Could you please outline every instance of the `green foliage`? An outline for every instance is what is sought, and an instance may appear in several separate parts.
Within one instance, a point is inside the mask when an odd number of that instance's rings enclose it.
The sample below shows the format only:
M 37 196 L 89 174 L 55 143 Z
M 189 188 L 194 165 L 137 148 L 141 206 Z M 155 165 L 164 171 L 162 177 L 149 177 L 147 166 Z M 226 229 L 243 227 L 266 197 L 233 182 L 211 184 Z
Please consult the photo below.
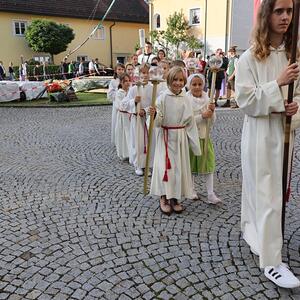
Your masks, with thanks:
M 183 14 L 182 10 L 179 12 L 174 12 L 174 14 L 169 16 L 167 20 L 167 29 L 164 34 L 166 41 L 175 46 L 178 51 L 179 46 L 181 42 L 186 42 L 188 38 L 188 32 L 190 28 L 188 22 L 185 18 Z
M 60 24 L 51 21 L 38 19 L 33 21 L 28 27 L 25 33 L 25 38 L 29 46 L 33 51 L 38 52 L 43 52 L 50 53 L 53 61 L 53 55 L 58 54 L 66 50 L 69 43 L 73 40 L 75 36 L 72 29 L 66 25 Z
M 198 40 L 195 36 L 192 35 L 187 37 L 189 38 L 186 41 L 187 45 L 190 50 L 195 51 L 199 49 L 203 48 L 203 46 L 204 46 L 202 42 Z
M 202 48 L 203 44 L 190 32 L 190 27 L 188 22 L 185 18 L 182 9 L 180 12 L 176 12 L 167 18 L 167 27 L 165 31 L 161 30 L 155 30 L 150 32 L 153 41 L 154 41 L 159 45 L 166 50 L 167 54 L 169 51 L 171 46 L 175 47 L 176 54 L 177 58 L 179 55 L 178 51 L 181 44 L 186 44 L 190 50 L 194 50 Z

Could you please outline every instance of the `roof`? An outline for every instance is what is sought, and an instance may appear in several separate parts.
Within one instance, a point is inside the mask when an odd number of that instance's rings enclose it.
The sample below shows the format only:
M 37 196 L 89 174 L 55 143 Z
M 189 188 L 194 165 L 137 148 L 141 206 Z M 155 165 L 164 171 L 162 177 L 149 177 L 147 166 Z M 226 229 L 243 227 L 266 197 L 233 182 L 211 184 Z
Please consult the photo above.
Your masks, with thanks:
M 0 0 L 0 11 L 11 12 L 26 14 L 30 14 L 50 16 L 55 16 L 75 18 L 82 18 L 86 19 L 91 18 L 99 20 L 103 17 L 109 6 L 113 0 L 45 0 Z M 144 0 L 116 0 L 105 20 L 112 21 L 118 21 L 140 23 L 147 24 L 149 20 L 148 7 Z

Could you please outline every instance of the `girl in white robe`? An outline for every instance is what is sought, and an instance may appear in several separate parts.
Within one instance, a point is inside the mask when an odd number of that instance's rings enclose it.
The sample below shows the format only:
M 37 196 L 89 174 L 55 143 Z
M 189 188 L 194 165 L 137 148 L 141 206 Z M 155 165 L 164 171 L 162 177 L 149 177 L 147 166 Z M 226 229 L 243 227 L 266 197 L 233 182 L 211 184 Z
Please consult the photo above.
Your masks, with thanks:
M 116 94 L 115 101 L 115 106 L 117 110 L 116 122 L 115 133 L 115 137 L 116 149 L 118 157 L 122 160 L 129 158 L 130 136 L 130 121 L 131 117 L 130 112 L 126 111 L 122 105 L 122 101 L 126 96 L 128 92 L 129 88 L 131 84 L 131 77 L 126 73 L 120 76 L 120 86 L 121 86 L 118 90 Z
M 195 74 L 189 75 L 187 82 L 187 86 L 189 90 L 187 93 L 190 99 L 192 105 L 194 116 L 197 126 L 202 155 L 200 156 L 196 156 L 190 151 L 191 170 L 193 175 L 193 195 L 192 199 L 197 200 L 199 197 L 196 192 L 194 183 L 195 175 L 201 174 L 205 178 L 205 182 L 207 191 L 207 203 L 216 204 L 221 202 L 214 192 L 213 185 L 213 174 L 215 170 L 215 156 L 214 149 L 210 136 L 208 140 L 207 153 L 207 157 L 204 159 L 204 149 L 207 125 L 207 120 L 211 118 L 214 123 L 215 119 L 215 105 L 211 103 L 207 94 L 203 90 L 205 83 L 205 77 L 201 74 Z
M 197 129 L 193 114 L 191 103 L 184 90 L 182 90 L 186 83 L 186 79 L 184 71 L 181 67 L 175 67 L 170 70 L 167 78 L 167 82 L 169 89 L 162 94 L 157 100 L 156 108 L 151 107 L 150 114 L 155 115 L 156 137 L 156 144 L 151 185 L 150 194 L 160 196 L 160 207 L 162 212 L 169 215 L 171 212 L 180 213 L 183 211 L 183 206 L 177 201 L 183 198 L 191 198 L 193 189 L 190 166 L 189 149 L 189 144 L 196 156 L 201 154 Z
M 281 223 L 282 197 L 282 182 L 284 131 L 284 123 L 286 114 L 291 116 L 297 113 L 299 97 L 299 68 L 297 64 L 289 65 L 291 38 L 291 25 L 293 6 L 293 0 L 264 0 L 261 5 L 257 16 L 256 25 L 253 34 L 253 45 L 241 57 L 237 65 L 236 80 L 236 92 L 237 102 L 240 108 L 245 114 L 241 145 L 241 153 L 243 180 L 242 195 L 241 226 L 244 238 L 253 253 L 259 256 L 260 267 L 264 269 L 265 276 L 280 287 L 291 288 L 300 286 L 300 282 L 282 261 L 282 247 L 283 243 Z M 287 97 L 286 90 L 288 83 L 295 81 L 294 103 L 289 104 L 285 101 Z
M 115 96 L 118 89 L 118 87 L 120 83 L 119 77 L 125 72 L 125 66 L 122 64 L 118 63 L 115 67 L 115 72 L 114 77 L 115 78 L 110 81 L 108 90 L 107 95 L 107 99 L 112 102 L 112 113 L 111 138 L 111 142 L 114 146 L 115 144 L 115 134 L 116 118 L 117 110 L 115 106 Z

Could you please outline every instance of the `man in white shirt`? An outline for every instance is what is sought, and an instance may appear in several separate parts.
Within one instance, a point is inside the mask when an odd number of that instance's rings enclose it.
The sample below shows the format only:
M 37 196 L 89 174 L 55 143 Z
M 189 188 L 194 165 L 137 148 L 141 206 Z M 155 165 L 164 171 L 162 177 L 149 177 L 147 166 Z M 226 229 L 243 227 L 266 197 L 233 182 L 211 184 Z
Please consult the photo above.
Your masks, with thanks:
M 151 64 L 152 59 L 156 56 L 152 53 L 152 43 L 148 42 L 145 43 L 144 53 L 139 55 L 138 58 L 138 63 L 141 64 L 146 63 Z

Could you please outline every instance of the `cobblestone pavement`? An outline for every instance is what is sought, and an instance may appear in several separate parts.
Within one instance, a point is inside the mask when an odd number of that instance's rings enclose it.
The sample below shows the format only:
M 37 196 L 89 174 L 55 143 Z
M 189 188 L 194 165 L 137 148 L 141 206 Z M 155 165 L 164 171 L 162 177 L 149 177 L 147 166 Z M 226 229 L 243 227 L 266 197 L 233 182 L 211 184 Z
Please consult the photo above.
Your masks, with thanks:
M 158 199 L 142 196 L 142 179 L 133 175 L 133 168 L 117 159 L 114 149 L 110 146 L 110 119 L 111 107 L 92 107 L 65 109 L 22 109 L 0 108 L 0 221 L 0 299 L 206 299 L 300 299 L 300 289 L 290 290 L 279 289 L 264 278 L 258 266 L 258 261 L 241 238 L 240 227 L 241 170 L 240 165 L 240 139 L 243 115 L 237 110 L 223 110 L 218 113 L 218 120 L 213 133 L 217 154 L 216 191 L 225 203 L 217 207 L 199 201 L 185 200 L 186 210 L 182 215 L 162 216 L 158 206 Z M 285 259 L 300 278 L 299 242 L 300 238 L 299 166 L 300 144 L 298 137 L 295 164 L 295 179 L 293 183 L 293 198 L 287 212 L 286 239 L 284 250 Z M 197 178 L 199 193 L 203 186 Z M 201 197 L 205 200 L 205 193 L 201 191 Z

